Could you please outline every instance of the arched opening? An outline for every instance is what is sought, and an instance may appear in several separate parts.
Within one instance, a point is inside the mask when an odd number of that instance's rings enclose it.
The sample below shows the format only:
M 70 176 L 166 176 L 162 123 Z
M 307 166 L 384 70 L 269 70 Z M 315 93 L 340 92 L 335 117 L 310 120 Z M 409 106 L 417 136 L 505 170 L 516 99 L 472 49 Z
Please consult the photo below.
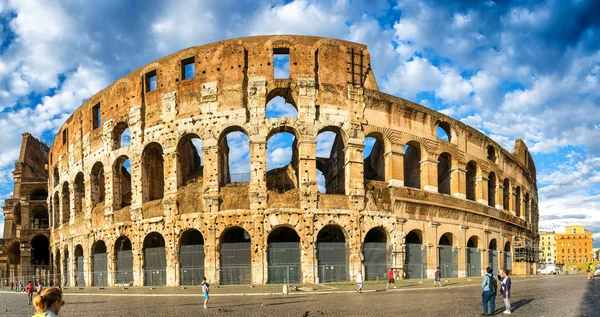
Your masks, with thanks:
M 32 215 L 31 228 L 34 229 L 48 229 L 49 227 L 48 211 L 47 211 L 46 207 L 45 207 L 41 205 L 36 205 L 33 209 L 31 213 Z
M 472 161 L 469 161 L 466 167 L 467 172 L 466 173 L 466 198 L 469 200 L 475 201 L 476 199 L 476 180 L 477 170 L 476 163 Z
M 221 187 L 231 183 L 246 183 L 250 182 L 250 141 L 248 137 L 240 128 L 235 127 L 227 130 L 223 133 L 219 141 L 218 151 L 219 163 L 219 181 Z M 234 151 L 230 151 L 230 149 L 235 149 Z
M 48 191 L 44 189 L 37 189 L 31 193 L 30 196 L 30 200 L 33 200 L 44 201 L 47 199 L 48 195 Z
M 92 286 L 106 286 L 108 281 L 107 264 L 107 250 L 104 241 L 100 240 L 95 242 L 92 248 L 93 259 L 92 264 L 92 271 L 93 279 Z
M 504 261 L 503 265 L 505 269 L 512 270 L 512 261 L 511 244 L 510 242 L 506 242 L 504 248 Z
M 452 142 L 452 137 L 450 125 L 446 122 L 438 122 L 438 123 L 436 127 L 436 137 L 441 140 L 448 142 Z
M 470 277 L 481 276 L 481 253 L 478 247 L 478 236 L 472 236 L 467 243 L 467 275 Z
M 449 153 L 442 153 L 438 158 L 438 193 L 450 195 L 451 193 L 451 174 L 452 164 L 451 157 Z
M 19 203 L 17 203 L 14 208 L 13 213 L 14 218 L 14 222 L 17 227 L 20 227 L 21 225 L 22 219 L 21 208 L 21 204 Z
M 458 278 L 458 248 L 454 247 L 455 241 L 454 235 L 451 233 L 445 233 L 440 237 L 438 247 L 438 253 L 439 265 L 441 273 L 441 277 L 446 278 Z
M 202 141 L 196 134 L 185 134 L 180 140 L 177 149 L 177 182 L 178 188 L 197 181 L 203 177 L 203 164 L 202 160 L 203 156 L 202 151 Z
M 286 102 L 284 98 L 280 96 L 276 96 L 269 101 L 266 105 L 266 119 L 283 118 L 289 117 L 294 118 L 298 118 L 298 112 L 295 106 L 291 103 Z
M 154 142 L 146 146 L 142 154 L 142 203 L 162 199 L 164 195 L 164 165 L 163 150 L 160 144 Z
M 427 263 L 427 248 L 423 245 L 422 234 L 420 230 L 412 230 L 405 236 L 405 274 L 407 279 L 422 279 L 427 277 L 426 271 Z
M 363 158 L 364 178 L 365 180 L 385 181 L 385 163 L 384 159 L 385 149 L 383 138 L 380 134 L 371 134 L 365 138 L 364 142 L 365 146 L 363 152 Z
M 54 193 L 53 204 L 53 213 L 52 220 L 54 228 L 58 227 L 60 223 L 60 203 L 59 193 L 58 191 Z
M 31 246 L 31 262 L 33 273 L 33 281 L 36 285 L 39 280 L 43 283 L 47 281 L 50 275 L 50 243 L 48 238 L 44 235 L 35 235 L 30 242 Z
M 404 147 L 404 186 L 414 188 L 420 189 L 421 187 L 420 177 L 421 173 L 421 160 L 420 145 L 416 142 L 412 141 L 407 143 Z
M 82 246 L 80 245 L 76 245 L 74 253 L 76 260 L 76 269 L 75 267 L 76 277 L 75 275 L 76 286 L 78 286 L 82 287 L 86 286 L 85 279 L 84 269 L 85 267 L 85 260 Z
M 116 210 L 126 207 L 131 205 L 132 201 L 131 176 L 131 167 L 129 158 L 126 156 L 120 156 L 115 162 L 113 169 L 113 195 L 114 193 L 113 202 L 114 206 Z
M 294 229 L 287 227 L 279 227 L 271 232 L 268 237 L 267 259 L 268 265 L 268 283 L 301 283 L 300 246 L 300 238 Z
M 55 166 L 55 168 L 53 170 L 53 187 L 55 187 L 59 185 L 59 180 L 60 178 L 59 171 L 57 166 Z
M 492 239 L 489 244 L 488 253 L 489 263 L 489 267 L 491 267 L 493 271 L 491 271 L 495 274 L 498 270 L 498 253 L 496 239 Z
M 97 205 L 105 201 L 105 185 L 104 168 L 102 162 L 97 162 L 93 165 L 90 177 L 90 184 L 92 207 L 93 209 Z
M 74 199 L 75 215 L 76 217 L 81 214 L 84 208 L 85 208 L 84 203 L 85 195 L 84 178 L 84 174 L 80 171 L 76 176 L 74 182 Z
M 524 215 L 527 221 L 529 222 L 531 221 L 529 205 L 530 201 L 529 197 L 529 193 L 527 193 L 525 194 L 524 205 Z
M 521 211 L 521 190 L 520 186 L 517 186 L 515 190 L 516 196 L 515 201 L 515 210 L 517 218 L 522 216 Z
M 496 162 L 496 152 L 493 146 L 489 145 L 487 148 L 487 158 L 491 161 Z
M 166 259 L 165 240 L 161 234 L 156 232 L 150 232 L 145 238 L 143 244 L 144 268 L 144 286 L 149 286 L 166 285 L 166 265 L 167 267 Z
M 20 279 L 20 278 L 21 254 L 20 245 L 17 240 L 9 245 L 8 250 L 8 254 L 7 261 L 8 271 L 7 276 L 12 280 L 16 280 Z
M 125 236 L 121 236 L 115 241 L 116 267 L 115 269 L 116 273 L 116 284 L 125 284 L 130 285 L 133 281 L 133 261 L 132 246 L 131 242 L 129 238 Z
M 496 200 L 496 175 L 493 171 L 489 174 L 488 183 L 488 205 L 491 207 L 495 207 L 496 203 L 495 198 Z
M 184 232 L 180 240 L 180 255 L 179 259 L 180 263 L 180 285 L 198 285 L 201 283 L 204 276 L 204 264 L 205 260 L 204 241 L 202 234 L 197 230 L 193 229 L 189 229 Z
M 279 132 L 274 132 L 269 135 L 267 139 L 267 162 L 266 173 L 267 189 L 281 193 L 298 188 L 298 173 L 299 161 L 298 144 L 296 135 L 290 132 L 294 131 L 282 128 Z
M 251 237 L 247 231 L 240 227 L 233 227 L 224 231 L 220 238 L 220 284 L 224 285 L 237 284 L 251 284 Z
M 348 268 L 346 238 L 341 228 L 336 225 L 327 225 L 319 231 L 317 238 L 317 253 L 318 273 L 319 283 L 346 281 L 348 280 Z
M 387 235 L 383 228 L 377 227 L 369 230 L 366 235 L 364 240 L 363 251 L 365 271 L 365 280 L 386 280 L 387 276 L 388 259 L 387 255 Z
M 320 131 L 316 138 L 317 143 L 316 147 L 317 155 L 316 165 L 318 170 L 322 172 L 323 176 L 324 184 L 318 184 L 320 188 L 324 188 L 326 194 L 345 194 L 345 147 L 341 132 L 338 128 L 329 127 Z
M 127 123 L 123 122 L 121 122 L 117 124 L 113 130 L 112 141 L 113 141 L 113 145 L 112 149 L 115 150 L 124 147 L 129 146 L 131 138 L 130 137 L 130 130 Z
M 508 211 L 510 207 L 509 208 L 510 198 L 510 183 L 508 178 L 506 178 L 503 183 L 503 209 L 506 211 Z
M 62 188 L 62 194 L 61 192 L 62 198 L 62 224 L 68 224 L 70 220 L 70 195 L 69 186 L 68 182 L 64 182 Z

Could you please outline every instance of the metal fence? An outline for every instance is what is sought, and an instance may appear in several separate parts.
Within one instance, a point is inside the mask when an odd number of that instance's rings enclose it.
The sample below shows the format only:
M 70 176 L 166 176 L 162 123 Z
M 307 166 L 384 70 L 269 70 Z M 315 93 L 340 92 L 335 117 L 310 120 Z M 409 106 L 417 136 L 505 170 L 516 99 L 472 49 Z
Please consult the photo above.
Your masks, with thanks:
M 85 280 L 84 267 L 85 266 L 84 261 L 84 256 L 78 256 L 76 259 L 77 265 L 76 284 L 78 286 L 82 287 L 86 286 Z
M 116 272 L 116 284 L 128 284 L 133 283 L 133 255 L 131 249 L 126 251 L 117 251 Z
M 458 248 L 453 247 L 448 245 L 441 245 L 438 247 L 439 259 L 439 264 L 442 278 L 458 278 Z
M 405 247 L 406 256 L 405 267 L 406 279 L 423 279 L 427 277 L 426 268 L 427 270 L 427 250 L 425 245 L 419 244 L 406 244 Z
M 234 173 L 230 174 L 230 183 L 246 183 L 250 182 L 250 178 L 251 174 L 249 173 Z
M 65 285 L 71 285 L 71 280 L 70 273 L 69 275 L 71 265 L 70 260 L 71 259 L 67 258 L 66 257 L 65 272 L 63 272 L 63 276 L 62 281 L 63 281 Z
M 387 280 L 387 269 L 388 265 L 387 258 L 387 252 L 386 243 L 376 242 L 365 242 L 363 249 L 365 272 L 365 280 Z
M 201 283 L 204 276 L 204 262 L 205 260 L 204 245 L 183 245 L 180 249 L 180 285 L 197 285 Z
M 481 253 L 480 249 L 467 247 L 467 273 L 469 277 L 480 276 L 481 276 Z
M 107 253 L 96 253 L 93 257 L 93 269 L 92 271 L 93 279 L 92 286 L 108 286 L 107 258 Z
M 251 242 L 238 242 L 236 243 L 222 243 L 220 249 L 220 282 L 222 285 L 241 284 L 251 284 Z
M 494 250 L 488 250 L 489 265 L 492 269 L 493 274 L 496 274 L 498 271 L 498 251 Z
M 154 248 L 144 248 L 144 286 L 155 286 L 166 285 L 166 252 L 164 247 L 158 247 Z
M 507 269 L 512 270 L 512 253 L 508 251 L 505 251 L 504 254 L 504 268 Z
M 349 281 L 348 273 L 347 250 L 345 242 L 319 242 L 317 246 L 318 276 L 320 283 L 334 282 Z
M 299 283 L 301 279 L 300 250 L 300 246 L 299 242 L 272 242 L 268 244 L 267 254 L 268 268 L 268 283 Z

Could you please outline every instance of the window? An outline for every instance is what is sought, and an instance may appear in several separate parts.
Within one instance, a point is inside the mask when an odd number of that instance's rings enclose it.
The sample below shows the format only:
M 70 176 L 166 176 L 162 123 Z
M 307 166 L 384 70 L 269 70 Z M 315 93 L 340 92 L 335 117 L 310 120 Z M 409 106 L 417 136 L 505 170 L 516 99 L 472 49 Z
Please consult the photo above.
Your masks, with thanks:
M 274 48 L 273 51 L 274 78 L 290 78 L 290 63 L 289 48 Z
M 66 131 L 69 129 L 65 128 L 62 132 L 62 143 L 63 145 L 67 143 L 68 132 Z
M 100 105 L 99 103 L 92 107 L 92 117 L 93 129 L 99 128 L 101 124 L 101 116 Z
M 148 72 L 145 76 L 145 82 L 146 92 L 148 92 L 153 91 L 157 89 L 157 79 L 156 70 L 152 70 L 154 71 Z
M 191 57 L 186 59 L 181 62 L 182 72 L 182 78 L 183 80 L 190 79 L 195 77 L 195 61 L 194 57 Z

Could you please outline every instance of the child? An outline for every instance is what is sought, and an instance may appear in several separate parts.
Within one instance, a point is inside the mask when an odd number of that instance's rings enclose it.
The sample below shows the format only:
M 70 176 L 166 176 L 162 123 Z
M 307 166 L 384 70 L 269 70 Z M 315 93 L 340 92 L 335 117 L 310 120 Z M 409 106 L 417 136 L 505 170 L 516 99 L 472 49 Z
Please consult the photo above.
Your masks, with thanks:
M 358 273 L 356 279 L 358 286 L 357 292 L 360 293 L 361 293 L 363 286 L 363 278 L 361 272 L 362 271 L 358 271 Z
M 206 277 L 203 277 L 203 282 L 201 283 L 202 289 L 204 296 L 204 308 L 207 308 L 207 303 L 209 299 L 209 295 L 210 287 L 209 283 L 207 281 Z
M 510 272 L 510 270 L 506 269 L 502 271 L 502 280 L 501 280 L 503 292 L 502 291 L 503 298 L 505 305 L 505 309 L 504 314 L 511 314 L 510 291 L 511 293 L 511 280 L 509 276 Z
M 439 284 L 440 287 L 442 287 L 441 280 L 441 272 L 439 266 L 438 266 L 435 272 L 434 287 L 436 286 L 436 283 Z

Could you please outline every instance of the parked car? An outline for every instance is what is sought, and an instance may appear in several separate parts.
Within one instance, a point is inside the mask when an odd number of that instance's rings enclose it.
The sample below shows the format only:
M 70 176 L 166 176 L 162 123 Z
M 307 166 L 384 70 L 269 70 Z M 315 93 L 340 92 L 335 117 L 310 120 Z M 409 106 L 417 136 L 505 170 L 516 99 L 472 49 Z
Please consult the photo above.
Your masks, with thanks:
M 548 264 L 542 268 L 538 269 L 538 274 L 545 275 L 552 275 L 557 273 L 558 271 L 555 265 L 553 264 Z
M 596 266 L 594 272 L 594 276 L 600 276 L 600 264 L 596 264 Z

